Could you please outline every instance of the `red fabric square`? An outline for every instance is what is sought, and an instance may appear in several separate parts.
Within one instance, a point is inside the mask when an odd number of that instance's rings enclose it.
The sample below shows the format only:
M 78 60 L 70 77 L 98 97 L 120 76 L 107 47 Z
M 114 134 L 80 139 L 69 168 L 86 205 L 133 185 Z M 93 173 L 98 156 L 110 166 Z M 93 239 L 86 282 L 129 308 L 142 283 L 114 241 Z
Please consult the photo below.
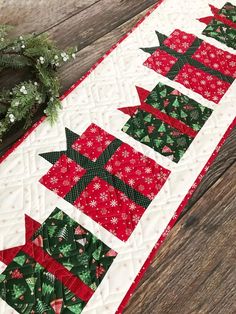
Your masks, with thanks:
M 165 182 L 169 174 L 167 170 L 157 164 L 151 159 L 143 155 L 125 143 L 124 142 L 111 158 L 108 162 L 105 167 L 107 171 L 118 177 L 127 184 L 152 200 L 161 188 Z
M 72 146 L 73 149 L 79 152 L 93 161 L 96 161 L 97 159 L 101 154 L 107 147 L 115 138 L 115 137 L 103 130 L 95 124 L 91 124 L 81 136 L 78 140 L 76 140 Z
M 200 94 L 207 99 L 216 103 L 218 103 L 226 92 L 230 86 L 230 84 L 226 82 L 221 80 L 214 76 L 207 73 L 188 64 L 186 64 L 180 71 L 174 80 L 182 84 L 186 87 L 194 91 L 195 92 Z
M 40 180 L 41 185 L 42 184 L 50 190 L 54 192 L 58 195 L 62 197 L 64 197 L 86 172 L 86 170 L 82 168 L 82 167 L 72 160 L 63 154 L 58 161 L 51 167 L 47 174 L 43 176 Z
M 173 56 L 170 55 L 166 52 L 159 49 L 157 49 L 144 63 L 144 65 L 153 70 L 163 75 L 164 76 L 169 72 L 172 67 L 178 60 L 178 59 Z
M 189 34 L 177 29 L 164 41 L 164 45 L 180 53 L 185 53 L 189 48 L 197 37 L 192 34 Z
M 207 66 L 212 68 L 226 75 L 236 78 L 236 55 L 227 52 L 213 46 L 205 42 L 203 42 L 200 46 L 195 53 L 192 58 L 202 63 Z
M 95 177 L 85 189 L 75 202 L 74 205 L 77 207 L 99 224 L 119 238 L 124 241 L 127 240 L 137 224 L 145 210 L 144 208 L 138 205 L 131 200 L 124 194 L 100 178 Z
M 88 165 L 89 176 L 82 178 L 87 171 L 85 168 L 87 163 L 74 154 L 75 159 L 72 160 L 65 155 L 72 153 L 70 149 L 62 155 L 43 178 L 39 181 L 48 188 L 67 200 L 72 204 L 79 208 L 86 214 L 122 240 L 127 240 L 145 210 L 161 188 L 165 182 L 170 172 L 166 169 L 160 166 L 153 160 L 136 151 L 132 147 L 127 144 L 117 141 L 119 147 L 114 147 L 114 150 L 109 152 L 110 159 L 104 159 L 105 164 L 95 162 L 108 146 L 116 138 L 100 128 L 96 124 L 91 124 L 78 140 L 72 144 L 72 148 L 85 156 L 93 162 Z M 116 186 L 117 182 L 114 178 L 116 175 L 125 185 Z M 73 191 L 74 192 L 67 195 L 76 184 L 78 181 L 79 183 Z M 71 135 L 67 131 L 67 143 Z M 47 153 L 47 159 L 50 163 L 50 153 Z M 74 160 L 80 161 L 82 167 L 75 162 Z M 55 160 L 55 156 L 52 156 L 51 160 Z M 88 177 L 92 181 L 87 181 Z M 80 179 L 85 181 L 80 183 Z

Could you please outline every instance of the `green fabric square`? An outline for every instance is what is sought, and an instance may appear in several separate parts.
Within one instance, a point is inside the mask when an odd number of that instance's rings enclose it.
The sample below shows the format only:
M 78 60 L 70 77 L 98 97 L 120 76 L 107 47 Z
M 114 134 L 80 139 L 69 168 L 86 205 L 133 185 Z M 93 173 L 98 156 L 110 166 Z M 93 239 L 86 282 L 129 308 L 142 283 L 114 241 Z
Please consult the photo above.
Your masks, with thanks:
M 207 26 L 203 31 L 202 33 L 207 36 L 215 39 L 231 48 L 236 49 L 236 29 L 214 18 Z M 236 23 L 236 6 L 235 6 L 228 2 L 223 7 L 219 12 L 219 15 L 221 15 L 225 17 L 229 20 L 235 23 Z
M 143 107 L 138 109 L 134 115 L 129 119 L 121 130 L 140 142 L 152 148 L 156 151 L 169 158 L 174 162 L 178 162 L 187 150 L 194 139 L 187 132 L 186 134 L 179 130 L 173 125 L 171 121 L 167 123 L 156 117 L 151 113 L 144 111 Z M 186 126 L 192 129 L 193 132 L 197 132 L 201 129 L 212 113 L 211 109 L 203 106 L 194 100 L 183 94 L 177 90 L 169 86 L 159 83 L 150 93 L 144 102 L 161 112 L 168 117 L 174 118 Z
M 91 233 L 85 229 L 58 208 L 56 208 L 35 233 L 31 240 L 36 245 L 41 247 L 45 251 L 54 259 L 82 281 L 93 290 L 97 288 L 115 258 L 116 253 Z M 33 313 L 42 314 L 47 313 L 51 314 L 58 312 L 68 314 L 74 313 L 80 314 L 86 303 L 72 292 L 58 279 L 30 256 L 21 250 L 0 276 L 0 296 L 4 300 L 19 313 L 29 314 Z

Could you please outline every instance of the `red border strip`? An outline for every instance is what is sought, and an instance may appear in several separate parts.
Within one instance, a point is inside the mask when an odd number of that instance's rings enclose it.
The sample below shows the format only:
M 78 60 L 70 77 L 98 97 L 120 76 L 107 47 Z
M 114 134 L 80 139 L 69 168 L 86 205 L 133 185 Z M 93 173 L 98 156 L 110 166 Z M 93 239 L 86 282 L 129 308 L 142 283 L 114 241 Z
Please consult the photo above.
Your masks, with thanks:
M 46 252 L 40 247 L 31 242 L 27 242 L 27 244 L 23 246 L 21 250 L 27 254 L 31 257 L 38 263 L 44 267 L 47 271 L 51 273 L 60 281 L 72 292 L 80 299 L 86 302 L 91 298 L 94 293 L 94 291 L 81 280 L 77 277 L 71 273 L 63 266 L 55 260 Z
M 187 203 L 193 193 L 197 187 L 200 183 L 203 177 L 218 154 L 219 150 L 232 130 L 236 125 L 236 118 L 234 120 L 227 130 L 210 158 L 203 169 L 200 174 L 180 205 L 176 212 L 176 215 L 172 218 L 167 227 L 158 241 L 151 252 L 127 293 L 121 303 L 116 313 L 117 314 L 121 314 L 124 308 L 128 302 L 134 291 L 149 265 L 150 265 L 158 250 L 160 246 L 163 242 L 168 233 L 174 225 L 178 217 Z M 107 56 L 121 43 L 138 27 L 142 24 L 147 17 L 165 1 L 163 0 L 159 0 L 157 4 L 153 6 L 151 10 L 147 12 L 145 16 L 133 27 L 131 31 L 124 35 L 116 44 L 112 46 L 110 50 L 92 66 L 90 70 L 73 85 L 71 87 L 68 91 L 67 90 L 61 98 L 62 100 L 67 96 L 88 77 Z M 4 161 L 29 135 L 44 121 L 46 117 L 44 115 L 40 120 L 33 125 L 26 133 L 26 134 L 19 139 L 0 159 L 0 163 Z
M 122 301 L 116 313 L 117 314 L 121 314 L 128 302 L 137 286 L 139 282 L 142 278 L 147 269 L 150 265 L 159 249 L 166 237 L 170 231 L 174 226 L 178 218 L 190 199 L 193 193 L 199 185 L 210 166 L 218 155 L 220 149 L 233 129 L 236 125 L 236 117 L 228 128 L 224 135 L 221 139 L 213 153 L 199 175 L 176 211 L 173 217 L 170 221 L 166 228 L 152 250 L 132 284 L 129 289 Z

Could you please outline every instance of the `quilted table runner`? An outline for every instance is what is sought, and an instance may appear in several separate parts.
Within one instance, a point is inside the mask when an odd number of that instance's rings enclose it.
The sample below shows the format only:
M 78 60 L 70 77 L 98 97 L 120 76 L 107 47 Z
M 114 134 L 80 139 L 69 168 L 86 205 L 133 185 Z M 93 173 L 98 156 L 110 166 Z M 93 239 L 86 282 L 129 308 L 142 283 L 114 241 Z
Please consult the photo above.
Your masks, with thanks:
M 126 35 L 99 60 L 86 75 L 77 82 L 62 98 L 63 107 L 57 123 L 52 127 L 42 117 L 0 160 L 0 313 L 50 314 L 69 313 L 108 314 L 121 313 L 135 288 L 161 244 L 211 164 L 235 124 L 236 108 L 236 0 L 226 3 L 222 0 L 214 1 L 214 5 L 206 0 L 162 0 Z

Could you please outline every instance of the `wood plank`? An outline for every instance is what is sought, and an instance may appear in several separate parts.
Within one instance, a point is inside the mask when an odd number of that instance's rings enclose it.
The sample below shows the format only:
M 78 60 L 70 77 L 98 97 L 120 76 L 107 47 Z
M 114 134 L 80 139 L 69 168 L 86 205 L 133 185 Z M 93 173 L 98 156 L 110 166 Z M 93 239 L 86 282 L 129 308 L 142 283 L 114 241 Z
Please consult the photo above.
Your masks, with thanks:
M 17 0 L 8 0 L 0 3 L 1 19 L 1 24 L 8 24 L 16 26 L 13 35 L 21 35 L 21 34 L 34 32 L 38 34 L 44 32 L 52 27 L 61 23 L 67 19 L 79 13 L 88 8 L 101 0 L 66 0 L 68 1 L 60 0 L 49 0 L 31 1 L 25 0 L 21 1 Z
M 80 50 L 89 45 L 96 40 L 132 18 L 152 5 L 156 4 L 157 0 L 136 1 L 136 0 L 101 0 L 92 6 L 75 15 L 56 26 L 46 32 L 59 43 L 60 47 L 78 46 L 79 51 Z
M 234 163 L 225 173 L 205 194 L 181 220 L 176 225 L 169 234 L 165 242 L 159 251 L 149 270 L 145 280 L 144 279 L 134 294 L 127 308 L 125 309 L 124 314 L 132 313 L 141 314 L 181 314 L 194 313 L 231 314 L 236 313 L 236 270 L 235 266 L 236 256 L 236 248 L 234 244 L 236 236 L 236 230 L 235 226 L 236 222 L 235 206 L 236 198 L 236 163 Z

